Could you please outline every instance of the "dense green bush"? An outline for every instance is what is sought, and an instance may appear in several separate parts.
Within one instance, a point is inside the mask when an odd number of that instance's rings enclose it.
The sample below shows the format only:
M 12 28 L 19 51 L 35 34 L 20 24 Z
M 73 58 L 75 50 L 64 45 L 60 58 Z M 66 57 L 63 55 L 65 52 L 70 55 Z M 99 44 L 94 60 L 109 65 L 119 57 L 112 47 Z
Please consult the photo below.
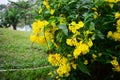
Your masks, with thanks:
M 68 0 L 44 0 L 40 7 L 39 14 L 39 16 L 37 16 L 35 21 L 32 26 L 33 26 L 33 33 L 30 37 L 31 41 L 38 43 L 44 46 L 44 47 L 47 46 L 47 50 L 51 53 L 48 58 L 48 60 L 55 68 L 55 70 L 50 72 L 49 75 L 50 75 L 52 79 L 57 79 L 80 80 L 118 80 L 120 77 L 120 64 L 119 66 L 120 60 L 120 7 L 120 0 Z

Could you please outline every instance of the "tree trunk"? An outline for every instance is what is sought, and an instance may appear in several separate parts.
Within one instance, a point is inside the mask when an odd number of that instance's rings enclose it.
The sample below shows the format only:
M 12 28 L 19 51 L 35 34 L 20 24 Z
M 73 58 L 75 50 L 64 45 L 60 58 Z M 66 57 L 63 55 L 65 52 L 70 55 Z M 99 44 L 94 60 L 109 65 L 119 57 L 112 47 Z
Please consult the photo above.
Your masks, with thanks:
M 13 26 L 13 30 L 16 30 L 16 25 L 11 25 Z

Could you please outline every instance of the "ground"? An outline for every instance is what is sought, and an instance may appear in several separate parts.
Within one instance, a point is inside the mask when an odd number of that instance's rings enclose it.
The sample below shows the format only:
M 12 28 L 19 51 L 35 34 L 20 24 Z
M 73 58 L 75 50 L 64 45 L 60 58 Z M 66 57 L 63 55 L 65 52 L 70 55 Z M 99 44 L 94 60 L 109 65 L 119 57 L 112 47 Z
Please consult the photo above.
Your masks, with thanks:
M 48 56 L 41 48 L 43 47 L 38 44 L 35 44 L 34 42 L 32 50 L 30 47 L 32 43 L 29 39 L 29 37 L 32 32 L 18 31 L 6 29 L 0 28 L 0 79 L 2 76 L 2 80 L 6 79 L 15 80 L 33 79 L 37 79 L 37 80 L 41 79 L 45 79 L 45 78 L 51 67 L 50 67 L 48 62 L 47 60 L 47 56 Z M 36 69 L 34 70 L 31 69 Z M 47 65 L 47 69 L 46 67 Z M 12 69 L 14 70 L 11 70 Z M 27 69 L 29 70 L 26 70 Z M 9 71 L 10 70 L 12 71 Z

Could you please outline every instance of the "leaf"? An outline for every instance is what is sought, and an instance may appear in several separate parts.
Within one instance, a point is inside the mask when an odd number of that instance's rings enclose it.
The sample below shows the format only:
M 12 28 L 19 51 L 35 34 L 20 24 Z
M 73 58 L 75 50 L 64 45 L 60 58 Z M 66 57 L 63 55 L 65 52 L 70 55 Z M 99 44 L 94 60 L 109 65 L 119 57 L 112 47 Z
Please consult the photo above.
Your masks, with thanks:
M 68 35 L 68 29 L 65 23 L 58 25 L 58 28 L 62 30 L 67 37 Z
M 87 68 L 81 61 L 79 61 L 79 65 L 78 66 L 81 71 L 86 74 L 90 76 L 89 70 Z
M 95 30 L 95 26 L 94 28 L 95 24 L 92 22 L 91 21 L 89 28 L 90 31 Z
M 87 13 L 87 12 L 82 15 L 84 17 L 84 21 L 88 21 L 86 20 L 94 14 L 92 13 Z
M 104 39 L 104 35 L 98 30 L 96 30 L 96 37 L 97 35 L 100 39 Z
M 95 40 L 95 38 L 96 34 L 95 34 L 93 35 L 92 35 L 91 39 L 94 40 Z

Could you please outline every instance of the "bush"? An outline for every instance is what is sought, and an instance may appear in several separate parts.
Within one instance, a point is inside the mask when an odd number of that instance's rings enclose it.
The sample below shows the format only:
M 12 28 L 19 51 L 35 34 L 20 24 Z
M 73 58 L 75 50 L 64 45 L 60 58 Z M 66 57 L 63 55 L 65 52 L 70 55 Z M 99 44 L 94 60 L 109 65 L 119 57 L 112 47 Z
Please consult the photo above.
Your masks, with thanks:
M 48 50 L 50 54 L 48 60 L 51 64 L 51 65 L 55 67 L 55 70 L 49 73 L 52 79 L 57 79 L 80 80 L 118 80 L 120 77 L 117 75 L 120 75 L 120 64 L 119 66 L 120 60 L 120 11 L 119 6 L 120 8 L 120 0 L 89 0 L 44 0 L 40 7 L 40 8 L 39 12 L 38 10 L 39 16 L 37 16 L 35 22 L 32 24 L 33 28 L 33 33 L 30 37 L 31 41 L 34 42 L 38 43 L 44 46 L 47 52 Z

